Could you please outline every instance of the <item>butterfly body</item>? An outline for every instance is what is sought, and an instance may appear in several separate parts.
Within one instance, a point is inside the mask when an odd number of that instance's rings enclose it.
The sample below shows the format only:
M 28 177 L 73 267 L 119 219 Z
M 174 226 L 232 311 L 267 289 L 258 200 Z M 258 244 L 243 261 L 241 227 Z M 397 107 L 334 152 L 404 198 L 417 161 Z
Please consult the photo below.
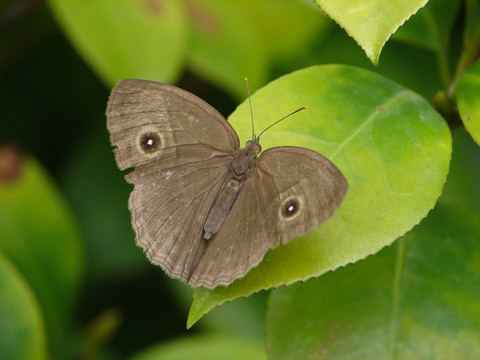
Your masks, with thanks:
M 256 163 L 258 155 L 261 151 L 261 147 L 258 139 L 255 139 L 247 142 L 244 148 L 236 151 L 230 165 L 231 177 L 227 180 L 220 193 L 214 205 L 210 211 L 205 224 L 204 229 L 205 234 L 204 238 L 208 240 L 219 231 L 229 212 L 242 185 L 246 178 L 253 169 Z
M 112 91 L 107 109 L 107 125 L 115 151 L 117 163 L 120 169 L 135 168 L 126 177 L 127 181 L 135 185 L 128 201 L 137 242 L 152 262 L 159 265 L 171 276 L 182 280 L 195 287 L 202 286 L 213 288 L 219 285 L 226 285 L 243 276 L 260 262 L 268 249 L 287 243 L 328 219 L 336 210 L 346 193 L 348 185 L 343 175 L 331 161 L 311 150 L 294 146 L 275 147 L 262 152 L 258 137 L 248 141 L 243 149 L 239 149 L 238 136 L 225 119 L 209 105 L 192 94 L 170 85 L 142 80 L 122 80 Z

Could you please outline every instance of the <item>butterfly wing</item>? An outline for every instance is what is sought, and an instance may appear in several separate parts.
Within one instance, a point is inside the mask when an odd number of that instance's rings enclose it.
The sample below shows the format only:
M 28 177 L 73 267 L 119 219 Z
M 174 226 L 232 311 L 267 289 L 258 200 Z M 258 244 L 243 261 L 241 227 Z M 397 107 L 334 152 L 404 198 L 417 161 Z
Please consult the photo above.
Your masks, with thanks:
M 228 285 L 234 280 L 242 277 L 253 267 L 259 264 L 268 249 L 280 245 L 280 237 L 283 244 L 287 243 L 296 237 L 307 233 L 309 229 L 319 225 L 332 216 L 347 192 L 348 184 L 340 170 L 328 159 L 309 149 L 297 147 L 275 147 L 262 153 L 254 169 L 243 185 L 233 206 L 225 222 L 188 281 L 194 286 L 203 285 L 210 288 L 220 285 Z
M 210 209 L 228 174 L 228 168 L 234 152 L 239 148 L 238 138 L 234 130 L 218 112 L 202 100 L 192 94 L 173 86 L 145 80 L 123 80 L 112 90 L 107 109 L 107 125 L 115 151 L 117 164 L 121 170 L 134 167 L 133 171 L 126 175 L 126 180 L 135 185 L 129 200 L 133 227 L 136 234 L 136 244 L 142 247 L 151 261 L 162 266 L 170 276 L 185 280 L 189 277 L 206 249 L 206 242 L 203 238 L 203 225 Z

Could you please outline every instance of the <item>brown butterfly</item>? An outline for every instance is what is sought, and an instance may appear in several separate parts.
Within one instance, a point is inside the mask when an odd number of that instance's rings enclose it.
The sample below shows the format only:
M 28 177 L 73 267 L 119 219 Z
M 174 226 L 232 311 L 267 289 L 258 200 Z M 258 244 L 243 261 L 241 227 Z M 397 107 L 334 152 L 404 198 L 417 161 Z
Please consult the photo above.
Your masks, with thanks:
M 107 108 L 107 124 L 119 169 L 136 168 L 126 176 L 126 180 L 135 185 L 128 201 L 137 242 L 154 264 L 158 264 L 171 276 L 182 280 L 193 287 L 204 286 L 210 288 L 229 284 L 236 279 L 244 277 L 249 270 L 259 264 L 268 249 L 287 243 L 328 219 L 338 207 L 347 191 L 349 185 L 340 170 L 328 159 L 316 152 L 302 147 L 287 146 L 270 148 L 262 153 L 258 136 L 247 142 L 243 149 L 239 149 L 239 140 L 235 131 L 222 115 L 198 97 L 177 87 L 151 81 L 131 79 L 120 81 L 112 91 Z

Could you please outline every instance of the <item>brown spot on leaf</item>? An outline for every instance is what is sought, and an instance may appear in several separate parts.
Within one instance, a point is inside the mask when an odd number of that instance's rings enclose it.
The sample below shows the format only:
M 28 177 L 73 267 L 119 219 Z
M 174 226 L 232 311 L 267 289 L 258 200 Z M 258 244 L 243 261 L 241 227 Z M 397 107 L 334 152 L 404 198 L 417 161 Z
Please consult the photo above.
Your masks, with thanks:
M 9 145 L 4 146 L 0 147 L 0 181 L 5 183 L 13 181 L 19 177 L 21 170 L 22 161 L 22 157 L 20 152 L 15 146 Z
M 377 107 L 376 110 L 379 111 L 383 110 L 385 108 L 383 107 L 385 106 L 381 105 Z
M 218 32 L 220 27 L 219 22 L 215 15 L 208 9 L 204 6 L 197 4 L 192 3 L 194 2 L 188 2 L 186 8 L 188 14 L 192 20 L 193 24 L 200 30 L 210 35 L 214 35 Z
M 470 115 L 467 116 L 467 121 L 471 121 L 472 120 L 472 116 Z
M 165 6 L 161 0 L 144 0 L 144 4 L 149 14 L 157 16 L 162 15 L 165 10 Z

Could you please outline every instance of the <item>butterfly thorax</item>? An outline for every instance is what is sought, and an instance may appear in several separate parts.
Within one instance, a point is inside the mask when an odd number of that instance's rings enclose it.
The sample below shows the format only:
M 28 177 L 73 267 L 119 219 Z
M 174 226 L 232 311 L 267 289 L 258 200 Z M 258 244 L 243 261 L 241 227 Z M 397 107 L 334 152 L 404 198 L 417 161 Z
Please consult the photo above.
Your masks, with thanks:
M 255 138 L 254 140 L 247 141 L 247 142 L 244 148 L 236 151 L 234 157 L 231 164 L 231 168 L 234 174 L 234 177 L 240 180 L 246 175 L 251 172 L 256 163 L 258 155 L 261 151 L 261 147 L 259 143 L 259 139 Z

